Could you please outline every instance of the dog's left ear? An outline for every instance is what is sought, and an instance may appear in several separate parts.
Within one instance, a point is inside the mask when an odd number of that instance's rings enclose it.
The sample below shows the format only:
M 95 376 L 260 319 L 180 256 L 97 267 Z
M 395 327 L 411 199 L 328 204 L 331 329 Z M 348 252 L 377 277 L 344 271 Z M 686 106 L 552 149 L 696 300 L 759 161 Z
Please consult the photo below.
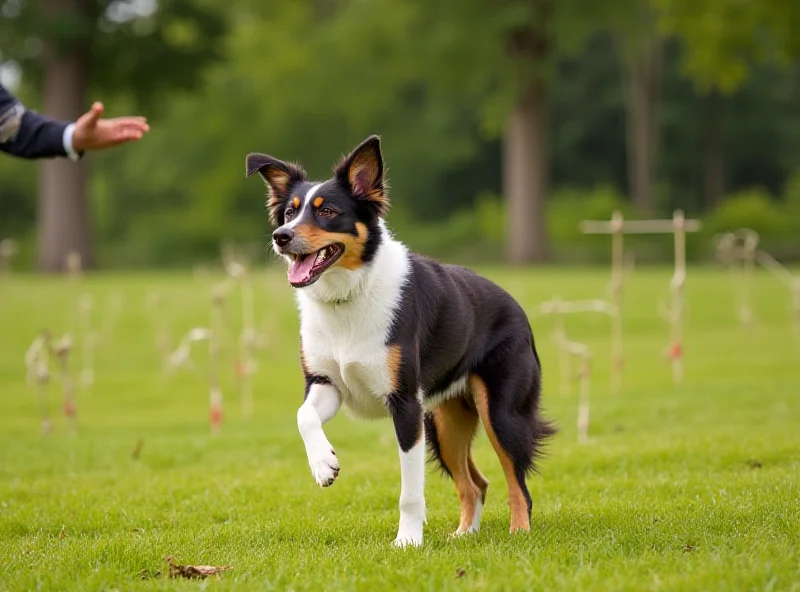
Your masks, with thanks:
M 364 201 L 375 207 L 378 216 L 384 216 L 390 207 L 384 173 L 384 168 L 379 136 L 371 135 L 358 146 L 335 167 L 335 173 L 338 179 L 348 187 L 351 193 L 356 199 Z

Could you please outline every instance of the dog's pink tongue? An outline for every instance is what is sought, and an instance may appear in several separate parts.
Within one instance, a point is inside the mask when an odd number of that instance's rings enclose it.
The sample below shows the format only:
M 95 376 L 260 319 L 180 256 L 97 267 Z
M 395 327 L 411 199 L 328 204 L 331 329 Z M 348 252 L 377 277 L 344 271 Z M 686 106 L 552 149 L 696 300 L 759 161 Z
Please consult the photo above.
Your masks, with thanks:
M 310 276 L 316 257 L 316 252 L 308 255 L 294 259 L 289 267 L 288 278 L 291 284 L 301 283 L 307 280 Z

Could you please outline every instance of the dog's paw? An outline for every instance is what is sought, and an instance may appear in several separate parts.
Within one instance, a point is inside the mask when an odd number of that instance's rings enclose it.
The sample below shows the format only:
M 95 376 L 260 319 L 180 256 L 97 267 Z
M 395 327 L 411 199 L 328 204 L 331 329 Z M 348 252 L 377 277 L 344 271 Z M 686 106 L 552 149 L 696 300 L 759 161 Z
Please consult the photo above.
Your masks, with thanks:
M 398 534 L 397 538 L 393 541 L 392 545 L 397 548 L 416 547 L 422 546 L 423 540 L 421 535 L 417 536 L 406 535 L 402 535 Z
M 338 475 L 340 470 L 338 458 L 333 450 L 329 448 L 319 448 L 309 454 L 309 462 L 312 473 L 317 483 L 322 487 L 328 487 L 334 482 Z
M 476 533 L 480 530 L 473 525 L 472 525 L 467 528 L 463 529 L 460 527 L 454 532 L 452 533 L 451 537 L 458 537 Z

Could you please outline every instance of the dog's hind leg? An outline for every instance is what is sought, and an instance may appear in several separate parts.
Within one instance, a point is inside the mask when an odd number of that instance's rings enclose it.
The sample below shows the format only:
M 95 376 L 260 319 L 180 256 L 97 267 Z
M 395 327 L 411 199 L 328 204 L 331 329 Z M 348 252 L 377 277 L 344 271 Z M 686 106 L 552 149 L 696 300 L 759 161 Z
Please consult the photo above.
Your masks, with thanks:
M 480 519 L 488 486 L 488 482 L 478 470 L 471 456 L 471 446 L 479 420 L 476 410 L 461 398 L 455 398 L 443 402 L 431 412 L 429 424 L 433 424 L 436 445 L 434 452 L 445 470 L 453 478 L 461 505 L 461 513 L 459 526 L 455 534 L 460 534 L 478 531 L 480 524 Z
M 510 531 L 529 530 L 532 501 L 526 484 L 526 476 L 534 467 L 534 460 L 539 453 L 542 440 L 554 432 L 553 428 L 538 417 L 538 403 L 540 383 L 538 365 L 528 343 L 504 352 L 502 357 L 487 360 L 487 364 L 471 377 L 470 384 L 475 404 L 486 432 L 501 463 L 508 486 L 510 517 Z

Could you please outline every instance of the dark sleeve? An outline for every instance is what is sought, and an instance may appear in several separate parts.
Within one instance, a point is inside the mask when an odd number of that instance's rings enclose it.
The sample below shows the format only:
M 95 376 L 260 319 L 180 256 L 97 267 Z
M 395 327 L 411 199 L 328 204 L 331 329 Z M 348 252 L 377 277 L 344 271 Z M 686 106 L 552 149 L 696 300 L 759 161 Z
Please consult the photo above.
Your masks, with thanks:
M 31 159 L 67 156 L 63 143 L 63 135 L 68 123 L 58 121 L 45 117 L 27 109 L 6 89 L 0 84 L 0 152 L 5 152 L 18 157 Z

